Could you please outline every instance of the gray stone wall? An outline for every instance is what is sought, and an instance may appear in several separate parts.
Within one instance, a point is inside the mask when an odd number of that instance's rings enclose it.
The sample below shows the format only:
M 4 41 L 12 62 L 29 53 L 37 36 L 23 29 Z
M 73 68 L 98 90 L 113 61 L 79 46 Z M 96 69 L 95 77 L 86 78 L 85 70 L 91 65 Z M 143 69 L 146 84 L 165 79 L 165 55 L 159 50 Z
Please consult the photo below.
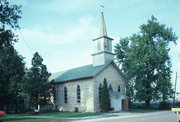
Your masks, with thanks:
M 103 71 L 93 79 L 94 85 L 94 91 L 93 89 L 94 93 L 93 92 L 94 96 L 94 105 L 95 109 L 93 110 L 98 111 L 100 111 L 99 104 L 99 86 L 100 82 L 102 85 L 103 83 L 104 78 L 106 78 L 108 86 L 111 84 L 113 91 L 118 91 L 118 85 L 122 86 L 121 87 L 121 92 L 125 92 L 125 82 L 123 78 L 120 73 L 116 70 L 114 66 L 112 64 L 110 65 Z
M 56 85 L 56 102 L 57 108 L 61 111 L 74 111 L 74 108 L 77 107 L 79 111 L 84 112 L 93 112 L 94 110 L 94 106 L 93 88 L 93 84 L 92 79 L 85 79 L 83 80 L 79 80 L 73 81 L 62 83 L 58 85 Z M 77 85 L 81 86 L 80 87 L 81 102 L 79 104 L 77 101 Z M 67 94 L 68 102 L 66 103 L 64 103 L 64 89 L 65 85 L 67 89 Z
M 112 64 L 111 64 L 99 74 L 95 77 L 90 79 L 78 80 L 62 83 L 58 85 L 56 85 L 56 102 L 57 108 L 61 111 L 74 111 L 74 108 L 77 107 L 79 111 L 84 112 L 98 112 L 100 111 L 99 104 L 99 85 L 100 83 L 103 84 L 103 81 L 105 77 L 107 80 L 108 86 L 111 84 L 113 91 L 118 91 L 118 85 L 122 86 L 121 87 L 121 92 L 125 92 L 125 83 L 121 75 L 115 68 Z M 80 87 L 81 98 L 81 102 L 79 104 L 77 101 L 77 85 L 81 86 Z M 64 89 L 65 85 L 67 89 L 67 94 L 68 102 L 66 103 L 64 103 Z

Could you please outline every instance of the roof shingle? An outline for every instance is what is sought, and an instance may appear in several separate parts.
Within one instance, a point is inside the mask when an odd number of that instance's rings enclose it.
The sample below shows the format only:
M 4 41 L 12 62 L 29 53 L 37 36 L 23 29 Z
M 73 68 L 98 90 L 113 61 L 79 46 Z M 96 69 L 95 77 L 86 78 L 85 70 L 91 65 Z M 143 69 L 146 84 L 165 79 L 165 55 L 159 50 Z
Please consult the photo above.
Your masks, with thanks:
M 80 79 L 86 78 L 90 78 L 95 76 L 101 72 L 102 70 L 103 72 L 103 69 L 107 67 L 111 62 L 110 62 L 108 63 L 107 63 L 104 65 L 93 67 L 93 65 L 87 65 L 80 67 L 75 68 L 68 70 L 55 73 L 50 76 L 49 80 L 52 81 L 52 79 L 54 83 L 56 83 L 70 81 Z

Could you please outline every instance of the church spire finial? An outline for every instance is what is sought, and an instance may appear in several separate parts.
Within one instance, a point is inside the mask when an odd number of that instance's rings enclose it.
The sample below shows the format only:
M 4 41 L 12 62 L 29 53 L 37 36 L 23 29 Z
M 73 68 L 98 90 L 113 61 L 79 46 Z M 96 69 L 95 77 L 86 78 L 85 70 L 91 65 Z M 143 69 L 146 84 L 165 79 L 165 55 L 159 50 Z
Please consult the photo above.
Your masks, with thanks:
M 100 4 L 101 12 L 103 12 L 104 7 L 105 6 L 101 5 Z
M 95 49 L 93 55 L 92 53 L 93 59 L 93 67 L 94 67 L 106 64 L 106 63 L 111 62 L 114 60 L 114 54 L 112 52 L 112 41 L 113 39 L 107 36 L 107 32 L 106 28 L 105 21 L 103 13 L 103 12 L 101 9 L 100 28 L 99 37 L 95 39 L 93 39 L 95 46 L 94 44 Z M 99 6 L 103 9 L 105 7 L 102 5 Z
M 102 9 L 101 10 L 101 17 L 100 30 L 99 36 L 102 37 L 103 36 L 107 36 L 107 32 L 104 18 L 103 10 L 102 10 L 104 7 L 105 6 L 101 5 L 100 6 Z

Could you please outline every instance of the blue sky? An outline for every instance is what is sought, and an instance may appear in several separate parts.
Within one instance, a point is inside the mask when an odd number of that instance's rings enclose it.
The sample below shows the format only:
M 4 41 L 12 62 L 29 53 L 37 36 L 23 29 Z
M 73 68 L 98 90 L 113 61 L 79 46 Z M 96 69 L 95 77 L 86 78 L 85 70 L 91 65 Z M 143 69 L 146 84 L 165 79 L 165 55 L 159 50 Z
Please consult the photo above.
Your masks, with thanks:
M 24 56 L 27 66 L 30 67 L 31 61 L 32 56 L 35 51 L 39 52 L 48 68 L 48 70 L 52 73 L 59 71 L 92 63 L 92 59 L 91 55 L 93 51 L 92 39 L 98 37 L 100 20 L 100 9 L 99 5 L 102 4 L 105 6 L 104 10 L 105 19 L 108 35 L 114 39 L 114 44 L 118 42 L 119 39 L 129 36 L 134 33 L 138 33 L 140 25 L 146 23 L 149 18 L 153 15 L 157 18 L 160 23 L 164 24 L 168 27 L 172 27 L 177 36 L 180 37 L 180 0 L 110 0 L 43 0 L 19 0 L 11 1 L 22 5 L 22 18 L 19 23 L 20 23 L 21 30 L 16 32 L 19 36 L 19 42 L 15 45 L 20 54 Z M 179 72 L 180 77 L 180 40 L 179 38 L 175 46 L 172 42 L 170 45 L 171 48 L 170 55 L 172 59 L 172 68 L 173 72 L 172 77 L 172 83 L 175 79 L 175 72 Z M 180 78 L 178 80 L 178 90 L 180 93 Z

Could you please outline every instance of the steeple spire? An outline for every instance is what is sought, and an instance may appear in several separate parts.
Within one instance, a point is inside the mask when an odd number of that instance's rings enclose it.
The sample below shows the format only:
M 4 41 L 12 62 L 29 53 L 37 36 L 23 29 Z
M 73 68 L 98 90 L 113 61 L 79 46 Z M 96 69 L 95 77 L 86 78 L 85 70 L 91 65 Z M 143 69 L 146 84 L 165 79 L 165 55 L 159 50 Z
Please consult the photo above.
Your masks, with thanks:
M 99 37 L 106 36 L 107 36 L 107 32 L 104 18 L 103 12 L 101 12 L 101 19 L 100 28 Z
M 97 66 L 103 65 L 114 60 L 114 54 L 112 52 L 112 41 L 113 39 L 107 36 L 107 32 L 104 18 L 103 12 L 101 12 L 100 23 L 101 21 L 100 26 L 100 28 L 99 37 L 95 39 L 93 39 L 94 43 L 94 48 L 95 46 L 94 50 L 95 48 L 93 55 L 92 53 L 93 59 L 93 65 L 94 67 Z M 104 7 L 102 6 L 101 6 L 102 8 Z

